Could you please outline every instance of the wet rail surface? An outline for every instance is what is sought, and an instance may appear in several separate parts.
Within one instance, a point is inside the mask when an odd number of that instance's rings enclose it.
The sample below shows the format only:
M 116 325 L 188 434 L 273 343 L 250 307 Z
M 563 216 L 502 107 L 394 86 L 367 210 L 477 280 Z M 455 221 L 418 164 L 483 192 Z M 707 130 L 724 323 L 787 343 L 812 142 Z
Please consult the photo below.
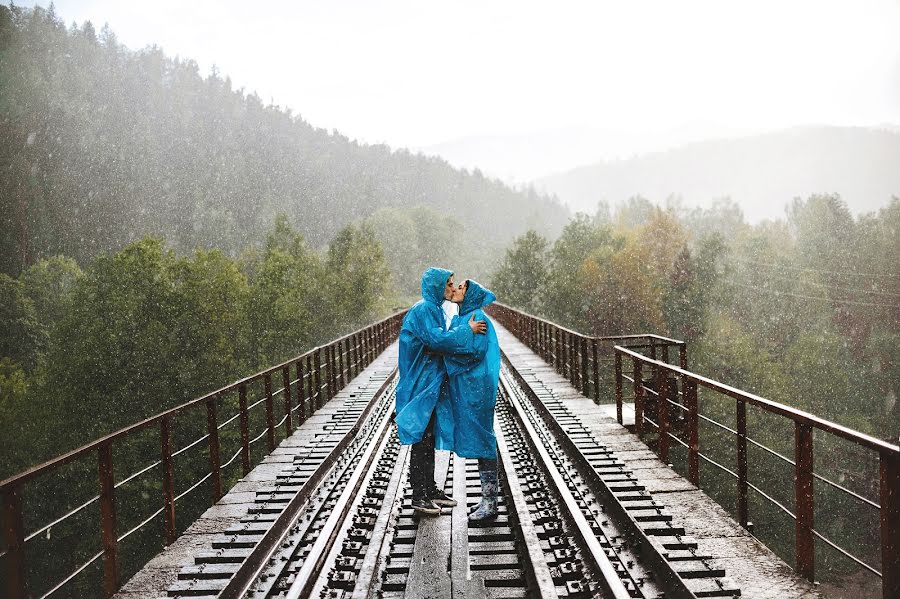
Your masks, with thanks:
M 257 491 L 253 509 L 178 573 L 178 581 L 166 590 L 167 597 L 324 597 L 361 599 L 371 597 L 723 597 L 740 595 L 740 590 L 697 549 L 697 545 L 628 470 L 540 380 L 504 361 L 496 419 L 501 479 L 500 513 L 496 521 L 468 523 L 468 508 L 478 502 L 481 493 L 476 461 L 442 455 L 435 478 L 460 504 L 436 517 L 416 517 L 407 485 L 409 448 L 400 445 L 391 419 L 397 373 L 390 374 L 377 391 L 358 395 L 343 407 L 278 476 L 274 486 Z

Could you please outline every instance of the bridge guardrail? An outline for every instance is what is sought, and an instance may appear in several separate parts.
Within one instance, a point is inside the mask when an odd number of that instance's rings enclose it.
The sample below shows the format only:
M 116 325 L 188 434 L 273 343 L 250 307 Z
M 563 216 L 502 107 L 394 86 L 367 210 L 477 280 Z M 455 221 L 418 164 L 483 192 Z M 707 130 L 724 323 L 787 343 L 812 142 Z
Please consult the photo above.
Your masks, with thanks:
M 643 435 L 652 429 L 658 432 L 658 451 L 662 461 L 668 463 L 672 440 L 687 451 L 688 480 L 700 489 L 700 459 L 737 480 L 737 519 L 744 528 L 752 529 L 749 517 L 749 491 L 753 490 L 766 501 L 795 521 L 794 554 L 797 572 L 812 581 L 815 575 L 815 538 L 849 560 L 881 578 L 883 598 L 900 597 L 900 446 L 880 440 L 798 409 L 744 391 L 687 370 L 687 345 L 681 341 L 649 334 L 602 337 L 587 336 L 501 304 L 495 304 L 491 313 L 495 318 L 587 396 L 600 400 L 599 348 L 608 341 L 643 341 L 637 344 L 613 345 L 614 389 L 618 420 L 621 425 L 625 381 L 630 381 L 634 391 L 636 433 Z M 879 512 L 881 571 L 838 545 L 815 528 L 814 481 L 818 481 L 866 506 Z M 879 504 L 814 471 L 812 433 L 816 430 L 849 442 L 877 456 L 879 467 Z M 748 444 L 794 467 L 795 513 L 748 480 Z M 747 435 L 747 409 L 749 405 L 793 423 L 795 460 L 790 459 Z M 700 421 L 726 432 L 735 438 L 736 473 L 700 451 Z M 698 391 L 701 387 L 734 400 L 736 425 L 733 429 L 699 412 Z M 669 347 L 678 347 L 679 365 L 669 364 Z M 630 361 L 632 366 L 630 377 L 623 368 L 623 361 Z M 673 430 L 673 420 L 678 421 L 680 430 Z M 649 350 L 649 356 L 634 350 Z M 671 410 L 678 410 L 676 418 L 672 418 Z M 646 414 L 651 405 L 655 413 Z
M 291 434 L 295 424 L 301 424 L 330 399 L 398 337 L 405 310 L 280 364 L 234 382 L 222 388 L 115 432 L 0 482 L 4 546 L 0 556 L 6 563 L 6 598 L 21 599 L 30 596 L 50 597 L 62 589 L 93 564 L 102 559 L 105 596 L 111 596 L 120 588 L 118 548 L 120 543 L 162 515 L 165 546 L 176 540 L 176 502 L 210 480 L 212 505 L 222 497 L 222 471 L 240 458 L 243 475 L 251 471 L 251 446 L 265 438 L 268 454 L 275 450 L 277 430 L 283 425 L 285 438 Z M 101 550 L 48 589 L 33 594 L 26 583 L 25 545 L 98 502 L 100 510 Z M 97 456 L 99 493 L 70 511 L 30 531 L 25 532 L 22 497 L 25 486 L 58 471 L 61 467 L 92 454 Z M 116 489 L 161 466 L 162 506 L 125 533 L 119 534 L 116 525 Z M 114 478 L 113 446 L 152 428 L 159 428 L 160 459 L 116 482 Z M 175 457 L 205 442 L 208 449 L 209 473 L 176 496 L 173 473 Z M 176 416 L 184 416 L 206 409 L 207 434 L 174 451 L 172 447 L 172 423 Z M 219 431 L 239 419 L 240 447 L 225 463 L 221 461 Z M 265 428 L 251 440 L 250 411 L 263 404 L 265 408 Z M 218 411 L 224 400 L 237 394 L 239 411 L 220 424 Z M 275 398 L 283 394 L 281 419 L 276 423 Z M 260 399 L 248 405 L 248 390 L 255 386 Z

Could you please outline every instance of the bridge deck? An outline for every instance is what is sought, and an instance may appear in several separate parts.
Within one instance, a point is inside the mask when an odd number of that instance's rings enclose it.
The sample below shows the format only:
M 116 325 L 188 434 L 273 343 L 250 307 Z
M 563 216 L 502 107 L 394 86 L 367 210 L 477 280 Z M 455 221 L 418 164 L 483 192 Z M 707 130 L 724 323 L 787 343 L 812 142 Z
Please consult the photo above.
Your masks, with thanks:
M 578 430 L 582 424 L 594 438 L 616 453 L 652 495 L 697 542 L 700 552 L 712 556 L 714 564 L 725 569 L 727 576 L 740 590 L 743 597 L 819 597 L 812 584 L 794 575 L 791 569 L 728 516 L 725 510 L 659 460 L 643 442 L 579 392 L 536 355 L 501 326 L 496 325 L 502 349 L 531 388 L 565 407 L 570 415 L 564 427 Z M 342 419 L 358 414 L 357 405 L 381 385 L 397 361 L 396 342 L 300 428 L 225 496 L 184 532 L 173 545 L 155 558 L 123 586 L 117 598 L 164 597 L 180 585 L 179 572 L 193 567 L 199 555 L 212 555 L 214 543 L 236 527 L 258 508 L 260 492 L 273 487 L 293 467 L 295 479 L 302 481 L 304 457 L 323 450 L 347 428 Z M 454 462 L 445 454 L 438 459 L 437 476 L 448 491 L 466 502 L 438 518 L 422 521 L 417 530 L 408 531 L 416 536 L 409 559 L 419 567 L 410 568 L 404 596 L 411 597 L 420 592 L 447 596 L 454 576 L 465 578 L 478 571 L 471 560 L 502 560 L 503 550 L 491 555 L 468 555 L 474 532 L 466 529 L 466 503 L 478 502 L 477 475 L 473 461 L 462 461 L 453 468 Z M 485 596 L 485 585 L 468 589 L 471 596 Z M 209 596 L 216 595 L 218 582 L 210 580 Z M 261 515 L 258 527 L 263 529 L 269 521 Z M 234 567 L 222 562 L 217 568 Z M 204 589 L 192 588 L 194 594 Z
M 728 576 L 741 589 L 742 597 L 782 599 L 820 597 L 812 583 L 794 574 L 790 567 L 733 520 L 724 509 L 659 459 L 639 438 L 617 422 L 612 410 L 600 410 L 594 402 L 584 396 L 542 359 L 501 326 L 496 325 L 501 348 L 519 371 L 553 391 L 575 417 L 632 470 L 638 480 L 673 517 L 673 524 L 682 524 L 687 535 L 696 539 L 701 552 L 714 556 L 714 562 L 724 568 Z

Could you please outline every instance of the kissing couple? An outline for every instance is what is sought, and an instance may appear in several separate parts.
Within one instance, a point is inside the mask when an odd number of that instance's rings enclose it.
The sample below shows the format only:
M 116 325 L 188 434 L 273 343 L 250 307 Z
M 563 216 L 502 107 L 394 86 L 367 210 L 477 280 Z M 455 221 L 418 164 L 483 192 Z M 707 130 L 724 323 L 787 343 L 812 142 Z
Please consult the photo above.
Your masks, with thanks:
M 450 270 L 431 267 L 423 273 L 421 285 L 422 299 L 412 306 L 404 318 L 399 337 L 399 380 L 396 391 L 396 421 L 400 443 L 411 445 L 409 478 L 412 489 L 412 509 L 422 515 L 439 515 L 441 507 L 454 507 L 458 502 L 436 486 L 434 478 L 435 450 L 451 450 L 459 457 L 478 460 L 482 492 L 481 502 L 471 511 L 469 521 L 491 520 L 497 517 L 498 474 L 496 438 L 493 425 L 500 370 L 500 349 L 494 326 L 482 310 L 496 299 L 495 294 L 470 278 L 457 285 Z M 445 300 L 459 305 L 459 313 L 447 324 L 442 306 Z

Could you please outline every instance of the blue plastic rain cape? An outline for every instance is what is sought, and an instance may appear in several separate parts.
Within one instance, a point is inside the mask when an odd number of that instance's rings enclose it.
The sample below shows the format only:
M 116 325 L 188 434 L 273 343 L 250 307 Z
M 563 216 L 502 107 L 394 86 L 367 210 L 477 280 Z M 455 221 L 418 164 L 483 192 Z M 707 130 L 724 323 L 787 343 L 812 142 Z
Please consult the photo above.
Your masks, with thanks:
M 466 323 L 474 312 L 476 320 L 487 322 L 487 335 L 473 335 L 473 351 L 466 355 L 449 355 L 444 358 L 449 378 L 448 390 L 455 418 L 454 452 L 461 457 L 473 458 L 496 459 L 496 438 L 493 425 L 500 371 L 500 347 L 493 324 L 481 310 L 496 299 L 495 294 L 471 279 L 458 315 L 451 321 L 451 327 Z
M 460 321 L 461 326 L 447 330 L 441 305 L 444 299 L 444 289 L 452 271 L 438 268 L 428 268 L 422 276 L 422 299 L 411 308 L 403 320 L 399 341 L 399 380 L 396 392 L 396 421 L 400 443 L 413 444 L 421 440 L 433 412 L 435 413 L 435 448 L 452 450 L 454 438 L 454 420 L 450 398 L 441 390 L 446 384 L 446 370 L 442 354 L 472 352 L 473 337 L 485 335 L 474 335 L 467 323 Z

